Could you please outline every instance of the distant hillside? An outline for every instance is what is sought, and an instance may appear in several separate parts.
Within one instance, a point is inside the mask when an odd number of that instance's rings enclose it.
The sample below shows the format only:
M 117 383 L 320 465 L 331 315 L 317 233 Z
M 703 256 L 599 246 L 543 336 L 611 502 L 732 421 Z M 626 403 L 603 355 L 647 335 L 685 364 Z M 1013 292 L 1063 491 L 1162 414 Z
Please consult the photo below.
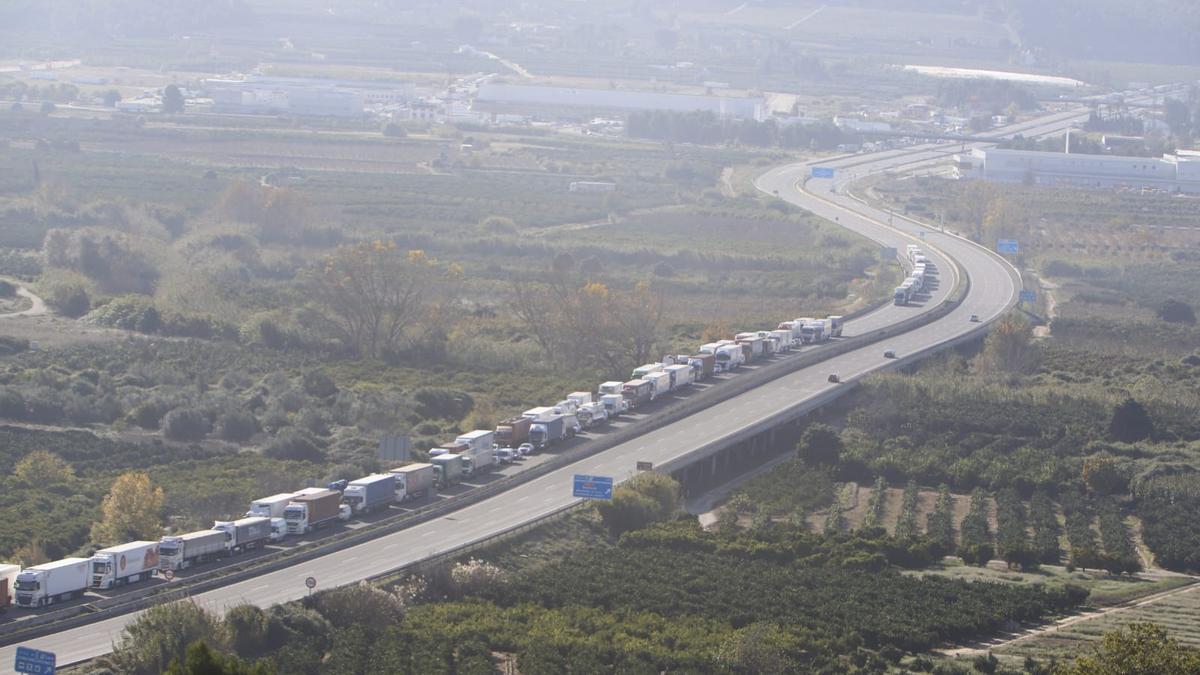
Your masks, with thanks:
M 1200 4 L 1193 0 L 1057 0 L 1008 0 L 1017 29 L 1027 46 L 1040 47 L 1065 57 L 1115 61 L 1138 61 L 1200 65 Z

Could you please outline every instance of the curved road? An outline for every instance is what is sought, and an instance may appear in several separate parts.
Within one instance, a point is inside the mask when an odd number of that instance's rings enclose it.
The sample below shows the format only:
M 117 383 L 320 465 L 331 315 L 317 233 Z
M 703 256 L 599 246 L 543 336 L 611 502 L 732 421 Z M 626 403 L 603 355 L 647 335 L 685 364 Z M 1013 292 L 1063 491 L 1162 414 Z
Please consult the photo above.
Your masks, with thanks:
M 47 313 L 47 308 L 43 300 L 23 286 L 19 286 L 16 291 L 17 295 L 30 300 L 31 305 L 28 309 L 16 312 L 0 314 L 0 319 L 4 319 L 31 316 L 39 316 Z
M 932 309 L 953 289 L 955 270 L 951 256 L 968 272 L 972 289 L 961 305 L 939 320 L 881 343 L 848 352 L 795 372 L 630 441 L 432 521 L 275 572 L 193 596 L 198 604 L 218 611 L 245 602 L 263 606 L 295 600 L 308 593 L 302 580 L 313 575 L 321 588 L 330 588 L 378 575 L 462 545 L 488 538 L 491 534 L 533 520 L 577 501 L 571 495 L 572 474 L 611 475 L 620 482 L 632 476 L 636 461 L 650 461 L 663 470 L 710 451 L 721 442 L 817 404 L 837 394 L 838 385 L 826 382 L 828 373 L 838 372 L 846 383 L 929 350 L 968 337 L 981 326 L 967 320 L 974 313 L 985 322 L 995 318 L 1015 303 L 1019 281 L 1011 266 L 978 246 L 952 235 L 927 230 L 924 245 L 937 266 L 941 283 L 930 298 L 908 307 L 886 306 L 846 324 L 847 336 L 882 327 Z M 764 190 L 888 246 L 903 250 L 906 244 L 918 240 L 923 227 L 903 220 L 888 228 L 887 216 L 843 194 L 846 177 L 800 185 L 812 166 L 811 162 L 777 168 L 763 175 L 757 183 Z M 135 614 L 129 614 L 31 640 L 27 645 L 57 653 L 59 664 L 70 664 L 105 654 Z M 943 157 L 950 146 L 933 146 L 818 162 L 822 166 L 846 168 L 859 176 Z M 1011 130 L 1029 135 L 1063 129 L 1081 114 L 1058 115 Z M 0 647 L 0 668 L 10 668 L 16 646 Z M 894 348 L 900 360 L 883 359 L 882 350 Z

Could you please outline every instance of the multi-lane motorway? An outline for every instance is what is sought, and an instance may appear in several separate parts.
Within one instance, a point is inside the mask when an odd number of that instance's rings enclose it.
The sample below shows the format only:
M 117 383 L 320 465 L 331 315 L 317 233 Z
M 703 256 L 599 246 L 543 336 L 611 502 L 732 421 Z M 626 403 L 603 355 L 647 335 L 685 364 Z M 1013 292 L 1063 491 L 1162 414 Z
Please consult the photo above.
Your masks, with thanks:
M 697 455 L 718 450 L 722 442 L 817 404 L 845 386 L 827 382 L 828 373 L 838 373 L 845 383 L 895 363 L 881 355 L 884 349 L 893 349 L 901 360 L 966 337 L 981 327 L 968 319 L 974 313 L 985 323 L 999 316 L 1015 302 L 1020 282 L 1015 270 L 1002 259 L 966 240 L 899 219 L 889 228 L 888 216 L 860 202 L 845 192 L 850 173 L 857 177 L 943 158 L 949 146 L 932 145 L 827 161 L 789 165 L 767 172 L 757 182 L 759 188 L 888 246 L 903 250 L 907 243 L 923 243 L 937 265 L 941 282 L 931 296 L 910 307 L 886 306 L 846 324 L 846 336 L 861 334 L 931 310 L 954 288 L 959 268 L 969 277 L 970 291 L 957 307 L 938 320 L 879 343 L 842 354 L 797 371 L 656 430 L 440 518 L 306 562 L 194 596 L 195 602 L 217 611 L 244 602 L 264 606 L 294 600 L 306 594 L 305 577 L 316 577 L 320 588 L 330 588 L 377 575 L 487 537 L 521 523 L 532 521 L 575 501 L 571 494 L 572 474 L 612 475 L 619 481 L 632 476 L 637 461 L 651 461 L 658 467 L 679 466 Z M 138 615 L 129 614 L 33 639 L 27 645 L 57 653 L 59 665 L 78 662 L 107 653 L 123 628 Z M 1005 131 L 1033 136 L 1061 131 L 1084 113 L 1072 112 L 1052 116 Z M 805 180 L 814 164 L 836 168 L 834 180 Z M 0 669 L 11 668 L 15 646 L 0 648 Z

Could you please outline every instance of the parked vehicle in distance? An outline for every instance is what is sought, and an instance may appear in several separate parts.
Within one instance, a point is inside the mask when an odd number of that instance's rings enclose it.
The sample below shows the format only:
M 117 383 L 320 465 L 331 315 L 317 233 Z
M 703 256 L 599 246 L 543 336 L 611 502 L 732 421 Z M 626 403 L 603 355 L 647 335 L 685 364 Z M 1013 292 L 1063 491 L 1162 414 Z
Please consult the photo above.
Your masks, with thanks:
M 602 397 L 606 395 L 620 395 L 622 391 L 623 382 L 615 381 L 608 381 L 599 385 L 598 390 L 598 394 Z
M 430 459 L 435 471 L 435 483 L 439 489 L 444 489 L 461 481 L 463 469 L 462 456 L 451 454 L 444 454 Z
M 286 520 L 282 517 L 270 518 L 270 533 L 269 540 L 274 543 L 282 541 L 286 538 L 287 534 Z
M 604 407 L 608 417 L 611 419 L 628 412 L 629 408 L 628 401 L 619 393 L 613 394 L 605 394 L 600 397 L 600 402 Z
M 888 358 L 891 359 L 896 357 L 895 352 L 892 350 L 885 350 L 883 354 L 884 358 Z
M 225 532 L 207 529 L 176 536 L 165 536 L 161 538 L 158 548 L 160 570 L 179 570 L 193 565 L 228 555 Z
M 574 436 L 579 429 L 579 421 L 573 413 L 562 413 L 536 423 L 530 429 L 530 441 L 535 448 L 541 449 L 558 443 Z
M 260 516 L 270 518 L 281 518 L 288 503 L 295 497 L 295 493 L 283 493 L 257 500 L 251 503 L 249 510 L 245 514 L 246 517 Z
M 15 583 L 21 570 L 20 566 L 15 564 L 0 564 L 0 613 L 6 612 L 9 606 L 13 604 L 14 600 L 14 595 Z
M 109 589 L 121 585 L 147 580 L 153 575 L 159 564 L 158 546 L 160 542 L 150 541 L 136 541 L 117 546 L 105 548 L 95 552 L 91 558 L 92 575 L 91 584 L 92 588 Z
M 515 449 L 523 456 L 527 456 L 533 454 L 534 450 L 534 446 L 529 443 L 523 443 Z
M 496 427 L 494 435 L 494 442 L 499 445 L 511 446 L 527 442 L 529 429 L 533 420 L 524 416 L 517 416 L 501 421 Z
M 840 378 L 838 374 L 835 373 L 828 376 L 828 382 L 833 383 L 840 383 Z
M 969 320 L 971 322 L 979 322 L 980 320 L 977 314 L 971 314 Z
M 494 465 L 495 460 L 494 451 L 494 431 L 486 430 L 475 430 L 459 436 L 455 439 L 455 443 L 463 460 L 463 470 L 464 476 L 469 477 L 490 470 Z
M 350 506 L 354 513 L 367 513 L 378 509 L 385 508 L 396 501 L 396 475 L 391 473 L 375 474 L 351 481 L 343 493 L 342 500 L 345 504 Z
M 227 550 L 231 553 L 236 553 L 260 547 L 268 540 L 271 534 L 270 526 L 271 518 L 256 516 L 233 521 L 214 521 L 213 529 L 223 532 L 226 537 L 225 541 Z
M 514 451 L 510 448 L 497 448 L 494 452 L 498 463 L 503 464 L 511 464 L 514 460 Z
M 90 560 L 84 558 L 68 558 L 46 563 L 25 569 L 18 574 L 15 584 L 17 605 L 23 607 L 40 607 L 81 596 L 89 585 Z
M 298 495 L 286 508 L 284 514 L 289 534 L 305 534 L 329 524 L 340 517 L 341 493 L 326 489 L 307 494 Z
M 628 409 L 635 409 L 644 404 L 650 402 L 653 390 L 650 382 L 643 379 L 635 379 L 624 383 L 622 390 L 622 394 L 628 404 Z
M 388 472 L 396 476 L 395 491 L 395 502 L 400 503 L 427 496 L 434 487 L 436 480 L 436 470 L 434 465 L 430 463 L 415 463 L 392 469 Z

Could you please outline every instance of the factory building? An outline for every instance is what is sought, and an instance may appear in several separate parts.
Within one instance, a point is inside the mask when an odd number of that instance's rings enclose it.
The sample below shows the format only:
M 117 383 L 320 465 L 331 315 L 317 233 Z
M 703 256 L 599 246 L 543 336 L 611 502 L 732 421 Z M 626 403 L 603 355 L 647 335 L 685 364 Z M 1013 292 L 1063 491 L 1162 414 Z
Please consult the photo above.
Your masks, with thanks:
M 1059 185 L 1101 188 L 1152 188 L 1173 192 L 1200 193 L 1200 151 L 1183 151 L 1158 158 L 1014 150 L 990 148 L 973 150 L 970 154 L 954 156 L 956 175 L 961 178 L 978 178 L 989 181 L 1041 185 Z
M 415 97 L 415 85 L 405 83 L 331 80 L 327 79 L 250 76 L 228 79 L 214 78 L 205 81 L 205 87 L 213 103 L 213 112 L 244 114 L 288 114 L 302 116 L 351 118 L 361 116 L 367 106 L 397 106 Z
M 765 120 L 767 115 L 766 101 L 762 98 L 697 95 L 631 91 L 487 83 L 479 88 L 475 101 L 477 108 L 491 112 L 532 114 L 544 117 L 567 116 L 581 117 L 637 111 L 708 112 L 723 118 L 738 119 Z

